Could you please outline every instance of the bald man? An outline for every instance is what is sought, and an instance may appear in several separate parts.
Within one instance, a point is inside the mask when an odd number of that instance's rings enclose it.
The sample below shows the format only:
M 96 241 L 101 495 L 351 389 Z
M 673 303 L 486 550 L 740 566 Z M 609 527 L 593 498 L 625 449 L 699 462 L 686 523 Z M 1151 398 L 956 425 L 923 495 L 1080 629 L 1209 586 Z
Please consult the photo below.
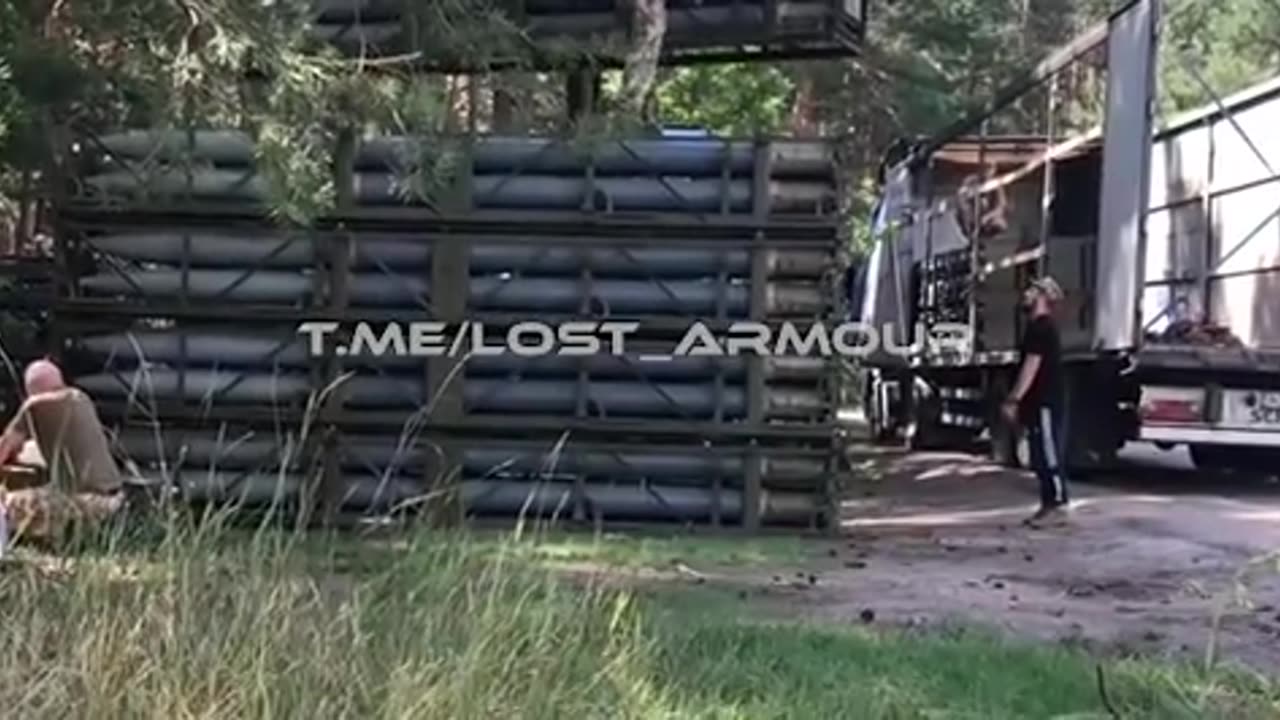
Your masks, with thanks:
M 121 474 L 113 459 L 94 406 L 81 390 L 67 385 L 59 367 L 48 359 L 32 362 L 23 373 L 27 397 L 0 437 L 0 466 L 17 462 L 40 465 L 47 480 L 44 485 L 6 491 L 3 504 L 12 534 L 52 540 L 61 535 L 75 521 L 104 519 L 123 505 Z
M 28 365 L 24 373 L 24 388 L 27 399 L 21 406 L 0 437 L 0 464 L 7 464 L 15 461 L 26 444 L 34 442 L 35 433 L 31 423 L 30 407 L 33 400 L 50 393 L 55 393 L 67 388 L 59 366 L 48 360 L 37 360 Z

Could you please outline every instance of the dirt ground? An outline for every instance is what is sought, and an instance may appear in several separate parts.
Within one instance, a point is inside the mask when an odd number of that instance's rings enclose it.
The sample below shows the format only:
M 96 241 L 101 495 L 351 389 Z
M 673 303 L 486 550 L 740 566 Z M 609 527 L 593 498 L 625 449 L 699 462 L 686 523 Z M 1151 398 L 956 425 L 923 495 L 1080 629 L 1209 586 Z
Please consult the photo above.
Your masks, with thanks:
M 740 588 L 780 614 L 830 621 L 934 627 L 956 620 L 995 627 L 1025 638 L 1079 644 L 1096 651 L 1204 659 L 1216 609 L 1223 608 L 1216 657 L 1272 674 L 1280 668 L 1280 570 L 1275 561 L 1249 579 L 1242 597 L 1234 593 L 1239 573 L 1252 561 L 1280 549 L 1280 485 L 1209 479 L 1181 470 L 1151 465 L 1073 486 L 1075 505 L 1068 527 L 1045 530 L 1026 529 L 1019 522 L 1035 508 L 1035 481 L 1029 474 L 1007 470 L 970 455 L 910 453 L 861 449 L 857 458 L 869 480 L 848 491 L 841 539 L 816 542 L 812 560 L 790 567 L 706 570 L 706 577 Z
M 1075 507 L 1068 527 L 1048 530 L 1026 529 L 1019 521 L 1034 509 L 1036 492 L 1033 478 L 964 455 L 869 453 L 866 461 L 882 477 L 845 501 L 846 551 L 865 552 L 865 557 L 842 561 L 825 573 L 821 587 L 804 604 L 817 616 L 843 618 L 860 612 L 865 605 L 887 622 L 936 623 L 953 616 L 1001 627 L 1018 634 L 1149 653 L 1203 654 L 1209 642 L 1215 609 L 1224 611 L 1219 638 L 1221 656 L 1271 671 L 1280 668 L 1280 567 L 1250 574 L 1242 599 L 1233 594 L 1241 571 L 1254 560 L 1280 549 L 1280 490 L 1262 485 L 1233 486 L 1167 468 L 1135 466 L 1130 473 L 1074 485 Z

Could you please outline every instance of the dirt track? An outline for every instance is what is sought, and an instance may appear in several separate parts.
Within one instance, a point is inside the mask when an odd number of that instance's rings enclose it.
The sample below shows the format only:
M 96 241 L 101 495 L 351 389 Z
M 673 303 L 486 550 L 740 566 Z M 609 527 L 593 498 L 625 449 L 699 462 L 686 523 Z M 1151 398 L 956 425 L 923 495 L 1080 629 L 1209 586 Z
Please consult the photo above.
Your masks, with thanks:
M 956 618 L 1002 627 L 1019 635 L 1091 645 L 1099 649 L 1202 655 L 1208 642 L 1215 605 L 1228 601 L 1220 636 L 1220 656 L 1273 672 L 1280 667 L 1280 570 L 1274 561 L 1247 585 L 1252 609 L 1229 601 L 1236 574 L 1251 560 L 1280 549 L 1280 488 L 1263 484 L 1228 489 L 1176 470 L 1137 468 L 1104 484 L 1074 484 L 1076 505 L 1069 527 L 1049 530 L 1026 529 L 1019 522 L 1034 509 L 1035 485 L 1032 477 L 961 454 L 912 454 L 864 449 L 858 457 L 871 481 L 851 489 L 844 505 L 844 541 L 826 551 L 829 562 L 815 562 L 816 581 L 803 591 L 790 584 L 768 592 L 812 617 L 858 621 L 869 608 L 878 622 L 930 625 Z
M 842 539 L 816 542 L 810 561 L 791 567 L 706 569 L 708 579 L 738 588 L 776 613 L 824 620 L 931 627 L 957 620 L 1002 628 L 1020 637 L 1079 644 L 1099 651 L 1204 658 L 1216 606 L 1227 605 L 1220 632 L 1218 657 L 1273 674 L 1280 668 L 1280 570 L 1274 562 L 1247 585 L 1251 608 L 1231 601 L 1235 575 L 1252 560 L 1280 548 L 1280 486 L 1258 483 L 1228 488 L 1183 471 L 1145 467 L 1100 483 L 1074 483 L 1076 505 L 1069 527 L 1050 530 L 1026 529 L 1019 522 L 1035 508 L 1035 482 L 1028 474 L 997 467 L 973 456 L 861 450 L 858 459 L 870 480 L 848 490 Z

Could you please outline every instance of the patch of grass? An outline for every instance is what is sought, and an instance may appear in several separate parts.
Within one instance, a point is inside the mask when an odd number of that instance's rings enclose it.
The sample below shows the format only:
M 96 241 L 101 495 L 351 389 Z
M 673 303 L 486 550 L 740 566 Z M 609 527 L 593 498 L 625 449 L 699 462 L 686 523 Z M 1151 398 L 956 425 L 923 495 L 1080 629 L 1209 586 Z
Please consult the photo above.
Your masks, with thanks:
M 737 536 L 726 534 L 697 534 L 674 531 L 663 534 L 653 531 L 645 533 L 597 533 L 532 526 L 518 532 L 519 542 L 514 542 L 511 530 L 471 529 L 456 534 L 453 539 L 464 539 L 472 552 L 517 556 L 526 562 L 549 568 L 558 568 L 583 564 L 608 568 L 629 569 L 646 568 L 669 569 L 678 562 L 693 567 L 736 568 L 758 566 L 772 567 L 797 563 L 825 552 L 814 540 L 791 536 Z M 313 556 L 334 564 L 349 572 L 367 574 L 394 562 L 405 552 L 406 546 L 402 538 L 394 537 L 336 546 L 330 543 L 307 542 L 303 545 Z
M 615 678 L 644 645 L 633 640 L 636 613 L 627 596 L 564 585 L 509 553 L 479 549 L 458 538 L 420 535 L 374 573 L 353 576 L 323 564 L 320 541 L 270 531 L 241 537 L 237 545 L 203 529 L 177 529 L 156 546 L 86 554 L 61 567 L 19 558 L 0 579 L 0 599 L 11 620 L 0 627 L 0 705 L 9 717 L 353 717 L 489 718 L 564 712 L 602 717 L 604 709 L 624 701 Z M 337 558 L 342 542 L 332 539 L 330 557 Z
M 1052 717 L 1073 712 L 1102 716 L 1091 658 L 1076 650 L 1014 646 L 970 631 L 927 637 L 846 626 L 765 623 L 723 592 L 644 595 L 559 578 L 541 559 L 634 563 L 750 561 L 787 543 L 731 550 L 737 539 L 649 539 L 604 538 L 536 534 L 518 540 L 510 535 L 418 531 L 396 538 L 364 542 L 349 536 L 300 536 L 278 531 L 228 533 L 215 526 L 173 526 L 155 542 L 115 540 L 60 564 L 26 551 L 7 564 L 0 583 L 6 621 L 0 628 L 0 704 L 9 718 L 189 717 L 214 718 L 817 718 Z M 1269 684 L 1135 662 L 1107 663 L 1112 697 L 1127 717 L 1214 717 L 1275 716 Z
M 726 567 L 788 563 L 799 561 L 811 554 L 811 542 L 792 536 L 751 537 L 716 534 L 699 535 L 675 532 L 668 534 L 636 533 L 597 533 L 557 531 L 535 531 L 520 547 L 530 558 L 553 565 L 585 563 L 627 568 L 663 568 L 679 562 L 696 567 L 702 565 Z M 505 543 L 504 536 L 480 535 L 480 542 Z
M 697 707 L 720 709 L 707 717 L 779 718 L 808 717 L 919 718 L 1001 718 L 1110 717 L 1097 687 L 1097 661 L 1078 650 L 1015 643 L 975 630 L 919 634 L 857 626 L 727 619 L 724 611 L 688 614 L 686 603 L 681 615 L 659 623 L 657 673 L 677 683 L 679 695 Z M 1124 718 L 1273 718 L 1279 708 L 1273 688 L 1265 682 L 1225 673 L 1207 679 L 1189 668 L 1163 667 L 1148 661 L 1104 662 L 1109 700 Z

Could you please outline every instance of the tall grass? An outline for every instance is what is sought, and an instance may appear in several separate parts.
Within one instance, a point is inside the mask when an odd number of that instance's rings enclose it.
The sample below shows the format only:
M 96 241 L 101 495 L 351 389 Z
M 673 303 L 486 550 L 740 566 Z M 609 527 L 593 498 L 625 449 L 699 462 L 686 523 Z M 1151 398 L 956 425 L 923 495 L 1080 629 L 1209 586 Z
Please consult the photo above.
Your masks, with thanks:
M 217 520 L 194 522 L 172 519 L 150 537 L 114 535 L 57 560 L 25 549 L 0 566 L 0 718 L 73 718 L 784 718 L 1107 717 L 1095 685 L 1096 660 L 1072 649 L 1019 647 L 973 633 L 916 636 L 859 627 L 762 622 L 733 590 L 709 588 L 637 594 L 575 575 L 572 583 L 538 559 L 558 559 L 529 545 L 564 546 L 564 538 L 534 533 L 478 537 L 462 532 L 416 530 L 381 539 L 297 534 L 273 530 L 233 531 Z M 1186 671 L 1132 661 L 1107 663 L 1113 704 L 1128 718 L 1271 717 L 1277 707 L 1269 684 L 1246 679 L 1197 676 Z M 620 553 L 616 542 L 593 556 L 603 559 Z
M 643 647 L 636 615 L 626 595 L 559 583 L 545 573 L 516 562 L 502 549 L 476 553 L 463 538 L 420 535 L 409 539 L 366 572 L 350 573 L 338 546 L 268 530 L 232 540 L 221 532 L 187 525 L 150 547 L 82 554 L 70 566 L 46 567 L 17 559 L 0 582 L 0 603 L 7 619 L 0 628 L 0 713 L 5 717 L 201 717 L 392 717 L 451 718 L 573 714 L 604 717 L 630 693 L 625 671 Z

